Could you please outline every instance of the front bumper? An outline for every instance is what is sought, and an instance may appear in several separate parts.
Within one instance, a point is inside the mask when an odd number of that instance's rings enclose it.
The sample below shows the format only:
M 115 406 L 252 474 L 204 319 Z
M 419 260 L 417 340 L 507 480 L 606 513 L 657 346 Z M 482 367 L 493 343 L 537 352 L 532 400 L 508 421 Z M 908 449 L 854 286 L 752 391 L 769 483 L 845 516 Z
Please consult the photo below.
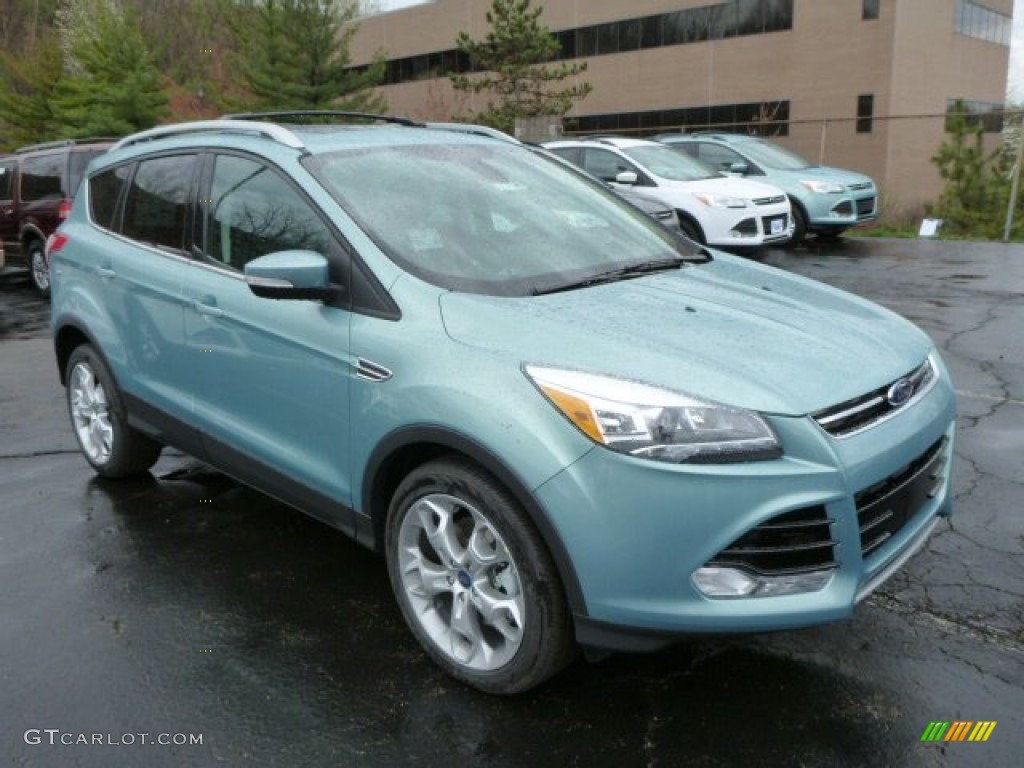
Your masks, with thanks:
M 819 194 L 811 196 L 804 201 L 808 215 L 808 222 L 807 226 L 810 231 L 830 231 L 846 229 L 855 225 L 876 219 L 878 215 L 878 202 L 877 189 L 871 188 L 839 194 Z
M 727 223 L 717 220 L 711 226 L 705 226 L 705 233 L 708 244 L 717 247 L 755 247 L 775 243 L 785 243 L 791 239 L 794 231 L 794 222 L 789 210 L 764 210 L 757 208 L 751 208 L 737 215 Z
M 657 649 L 682 636 L 780 630 L 831 622 L 850 616 L 856 604 L 892 574 L 925 541 L 939 516 L 951 513 L 949 481 L 954 435 L 954 396 L 945 375 L 932 391 L 894 418 L 847 438 L 831 437 L 809 418 L 770 418 L 786 454 L 776 461 L 713 465 L 671 465 L 623 456 L 598 447 L 536 490 L 539 502 L 546 508 L 576 571 L 586 607 L 576 615 L 577 641 L 586 646 L 616 650 Z M 714 598 L 706 596 L 695 583 L 694 574 L 757 527 L 770 526 L 776 518 L 809 509 L 824 510 L 834 545 L 831 575 L 817 591 L 769 596 Z M 863 543 L 857 509 L 869 503 L 865 494 L 889 482 L 894 488 L 894 504 L 909 504 L 882 543 Z M 910 502 L 898 493 L 901 472 L 932 455 L 935 480 L 928 494 L 915 494 Z

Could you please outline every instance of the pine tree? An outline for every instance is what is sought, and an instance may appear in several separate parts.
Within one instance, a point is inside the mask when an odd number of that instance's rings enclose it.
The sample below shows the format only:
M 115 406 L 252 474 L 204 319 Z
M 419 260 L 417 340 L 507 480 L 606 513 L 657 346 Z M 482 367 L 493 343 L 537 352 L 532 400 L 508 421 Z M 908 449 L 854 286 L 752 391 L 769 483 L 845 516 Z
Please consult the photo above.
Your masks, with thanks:
M 979 122 L 968 119 L 964 103 L 958 101 L 947 121 L 947 136 L 932 160 L 947 184 L 936 207 L 929 213 L 944 220 L 946 231 L 956 235 L 969 235 L 977 237 L 997 237 L 1001 234 L 1002 216 L 1006 211 L 1007 186 L 1003 181 L 996 153 L 986 153 L 984 147 L 984 128 Z
M 548 63 L 557 60 L 560 48 L 557 38 L 539 20 L 543 8 L 530 9 L 530 0 L 495 0 L 486 17 L 491 29 L 483 41 L 474 41 L 466 32 L 460 32 L 456 41 L 458 50 L 468 56 L 473 71 L 480 74 L 457 74 L 449 77 L 455 90 L 473 93 L 487 92 L 495 98 L 476 116 L 476 120 L 508 132 L 513 131 L 516 119 L 543 116 L 561 116 L 568 112 L 576 101 L 584 99 L 593 88 L 584 82 L 562 87 L 563 81 L 585 71 L 587 63 Z
M 50 103 L 61 76 L 63 67 L 61 52 L 55 37 L 49 37 L 46 42 L 40 42 L 27 56 L 18 56 L 6 51 L 0 54 L 0 147 L 12 148 L 44 139 L 52 135 L 54 119 Z
M 57 85 L 50 103 L 58 137 L 77 138 L 91 136 L 119 136 L 151 127 L 166 113 L 167 95 L 133 14 L 123 9 L 117 0 L 67 0 L 58 19 L 64 50 L 64 75 Z
M 235 40 L 236 61 L 241 84 L 249 95 L 242 100 L 244 108 L 260 110 L 304 110 L 333 109 L 359 111 L 383 111 L 386 107 L 384 100 L 373 88 L 383 81 L 386 66 L 381 55 L 369 66 L 358 70 L 351 67 L 349 47 L 359 25 L 353 22 L 359 11 L 357 3 L 340 3 L 335 0 L 244 0 L 231 4 L 236 12 L 227 16 Z

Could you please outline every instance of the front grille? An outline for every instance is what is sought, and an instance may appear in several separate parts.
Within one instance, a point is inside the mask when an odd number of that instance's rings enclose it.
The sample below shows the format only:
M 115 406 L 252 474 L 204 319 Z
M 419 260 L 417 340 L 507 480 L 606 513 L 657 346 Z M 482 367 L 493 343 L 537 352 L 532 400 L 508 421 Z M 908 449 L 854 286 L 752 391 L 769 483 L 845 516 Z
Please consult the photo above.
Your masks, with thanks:
M 899 531 L 917 512 L 927 500 L 935 497 L 941 490 L 944 481 L 943 473 L 947 460 L 946 450 L 947 438 L 943 437 L 920 456 L 905 467 L 884 480 L 861 491 L 855 495 L 860 533 L 862 555 L 866 557 Z
M 753 199 L 752 202 L 756 205 L 763 206 L 783 203 L 786 199 L 785 195 L 779 195 L 777 196 L 773 196 Z
M 856 201 L 857 216 L 863 216 L 872 214 L 875 209 L 875 197 L 861 199 Z
M 867 189 L 871 189 L 873 186 L 872 182 L 862 182 L 864 183 L 859 183 L 847 185 L 847 188 L 852 191 L 855 191 Z
M 828 433 L 837 437 L 844 437 L 868 428 L 892 415 L 897 410 L 906 406 L 924 394 L 936 380 L 936 375 L 930 360 L 926 360 L 922 365 L 901 379 L 861 396 L 811 414 L 812 418 Z M 904 393 L 905 399 L 894 403 L 890 395 L 896 386 L 904 380 L 909 383 L 911 389 Z
M 837 543 L 832 537 L 831 528 L 833 521 L 828 517 L 824 505 L 791 511 L 777 516 L 749 531 L 716 555 L 705 565 L 712 566 L 739 567 L 766 576 L 776 576 L 802 573 L 837 567 L 835 548 Z

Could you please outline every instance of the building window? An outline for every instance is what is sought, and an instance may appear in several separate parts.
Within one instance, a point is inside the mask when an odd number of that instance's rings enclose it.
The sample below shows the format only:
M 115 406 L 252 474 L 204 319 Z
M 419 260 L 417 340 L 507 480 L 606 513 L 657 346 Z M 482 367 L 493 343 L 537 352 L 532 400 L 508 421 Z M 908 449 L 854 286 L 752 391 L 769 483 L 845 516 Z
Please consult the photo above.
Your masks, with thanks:
M 880 0 L 863 0 L 862 9 L 862 20 L 873 20 L 879 18 L 880 4 Z
M 857 112 L 856 133 L 868 133 L 872 132 L 873 124 L 873 94 L 858 95 L 857 108 Z
M 618 132 L 649 134 L 670 131 L 691 131 L 709 129 L 770 137 L 789 135 L 789 100 L 693 107 L 687 108 L 581 116 L 573 119 L 572 131 L 582 133 Z
M 954 12 L 954 29 L 956 33 L 993 43 L 1006 46 L 1010 45 L 1012 18 L 982 5 L 972 0 L 956 0 Z
M 952 125 L 952 119 L 958 115 L 962 116 L 970 127 L 980 127 L 985 133 L 1000 133 L 1003 129 L 1004 104 L 991 103 L 959 99 L 948 99 L 947 104 L 947 113 L 946 130 L 950 132 Z
M 721 2 L 655 15 L 634 18 L 553 32 L 562 47 L 558 59 L 564 60 L 581 57 L 599 56 L 672 45 L 682 45 L 793 29 L 794 0 L 726 0 Z M 390 85 L 409 81 L 434 78 L 472 71 L 472 64 L 464 55 L 453 49 L 387 61 L 386 85 Z M 366 72 L 368 64 L 350 68 L 355 72 Z

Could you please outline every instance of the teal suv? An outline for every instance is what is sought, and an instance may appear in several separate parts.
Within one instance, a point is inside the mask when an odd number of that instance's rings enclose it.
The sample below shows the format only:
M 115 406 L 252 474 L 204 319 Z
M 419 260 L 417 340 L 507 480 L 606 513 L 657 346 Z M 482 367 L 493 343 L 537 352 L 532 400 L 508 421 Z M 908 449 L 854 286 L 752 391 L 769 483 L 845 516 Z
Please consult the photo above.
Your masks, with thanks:
M 381 551 L 402 614 L 426 653 L 456 678 L 485 691 L 510 694 L 536 686 L 569 662 L 578 650 L 652 650 L 687 636 L 786 629 L 840 620 L 913 554 L 951 507 L 954 395 L 947 371 L 930 339 L 903 318 L 852 295 L 733 256 L 699 248 L 597 185 L 517 144 L 391 118 L 303 127 L 300 116 L 276 113 L 169 126 L 128 137 L 91 164 L 70 216 L 50 242 L 53 340 L 73 430 L 86 459 L 102 477 L 118 478 L 148 471 L 164 446 L 174 446 Z

